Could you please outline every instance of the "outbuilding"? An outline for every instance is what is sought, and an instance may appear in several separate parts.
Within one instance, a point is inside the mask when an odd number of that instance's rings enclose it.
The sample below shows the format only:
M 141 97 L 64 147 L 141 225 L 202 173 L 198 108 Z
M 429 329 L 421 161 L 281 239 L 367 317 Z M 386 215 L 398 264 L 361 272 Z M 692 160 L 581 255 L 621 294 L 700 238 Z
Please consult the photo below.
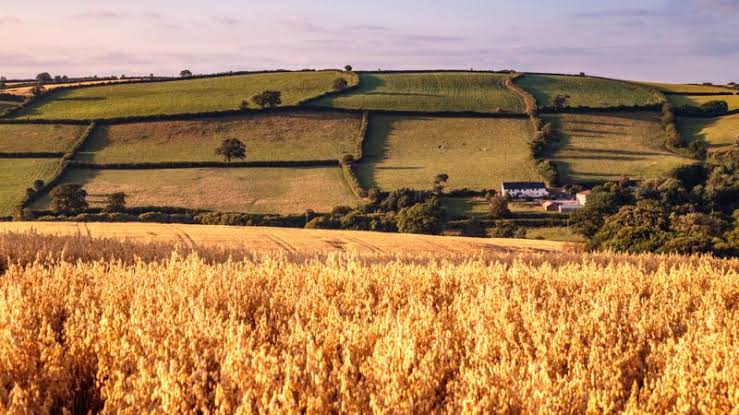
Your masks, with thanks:
M 501 193 L 504 197 L 513 198 L 540 198 L 548 196 L 549 194 L 548 190 L 543 182 L 504 182 L 501 187 Z

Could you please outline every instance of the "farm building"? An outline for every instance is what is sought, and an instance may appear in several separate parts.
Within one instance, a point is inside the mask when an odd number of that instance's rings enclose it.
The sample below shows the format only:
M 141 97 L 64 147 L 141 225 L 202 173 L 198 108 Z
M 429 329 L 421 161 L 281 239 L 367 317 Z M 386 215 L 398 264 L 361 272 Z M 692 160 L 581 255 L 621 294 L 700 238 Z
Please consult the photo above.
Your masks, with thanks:
M 584 207 L 582 205 L 578 203 L 569 203 L 567 204 L 560 204 L 558 209 L 559 213 L 571 213 Z
M 548 190 L 543 182 L 504 182 L 501 186 L 501 192 L 504 197 L 515 198 L 539 198 L 549 196 Z
M 551 212 L 555 212 L 559 211 L 560 204 L 556 202 L 552 201 L 545 201 L 542 205 L 543 209 L 546 211 Z
M 590 193 L 590 189 L 585 191 L 581 191 L 576 194 L 576 198 L 579 203 L 579 204 L 584 206 L 587 202 L 587 199 Z

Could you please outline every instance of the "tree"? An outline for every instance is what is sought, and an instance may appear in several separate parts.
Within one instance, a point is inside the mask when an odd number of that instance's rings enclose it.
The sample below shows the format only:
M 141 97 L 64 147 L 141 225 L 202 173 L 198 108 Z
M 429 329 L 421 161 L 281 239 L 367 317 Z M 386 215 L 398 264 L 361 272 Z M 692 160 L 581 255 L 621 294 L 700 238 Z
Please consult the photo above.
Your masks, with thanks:
M 103 210 L 105 212 L 121 212 L 125 210 L 127 197 L 125 193 L 121 192 L 117 192 L 108 195 L 106 199 L 106 204 Z
M 240 109 L 241 111 L 245 111 L 249 109 L 249 105 L 248 101 L 244 100 L 242 100 L 240 104 Z
M 620 207 L 633 202 L 633 198 L 619 186 L 613 182 L 609 184 L 595 187 L 588 196 L 588 203 L 582 208 L 574 212 L 572 216 L 574 230 L 588 238 L 592 238 L 594 234 L 598 231 L 603 224 L 606 216 L 616 213 Z
M 191 71 L 186 69 L 180 72 L 180 77 L 185 78 L 192 77 L 193 75 Z
M 39 179 L 35 180 L 33 184 L 33 188 L 35 191 L 39 191 L 42 190 L 45 184 L 46 183 L 42 180 Z
M 50 207 L 52 211 L 58 214 L 77 214 L 87 209 L 88 205 L 86 200 L 87 192 L 83 189 L 82 185 L 76 184 L 64 184 L 53 189 L 50 193 L 51 200 Z
M 567 102 L 570 97 L 569 95 L 556 95 L 556 96 L 552 98 L 551 102 L 553 107 L 558 110 L 560 110 L 567 106 Z
M 344 68 L 346 72 L 349 72 L 353 70 L 353 67 L 350 65 L 346 65 Z
M 53 77 L 47 72 L 42 72 L 44 73 L 41 73 L 36 76 L 36 80 L 41 84 L 46 83 L 53 81 Z
M 526 237 L 526 229 L 509 222 L 504 222 L 498 224 L 492 231 L 491 236 L 495 238 L 515 238 L 522 239 Z
M 493 219 L 499 219 L 508 217 L 511 213 L 508 206 L 508 199 L 500 195 L 496 195 L 488 199 L 490 206 L 490 214 Z
M 226 162 L 231 162 L 232 159 L 240 159 L 242 160 L 246 158 L 246 150 L 245 146 L 243 142 L 237 139 L 225 139 L 220 146 L 216 149 L 215 154 L 223 156 Z
M 38 84 L 32 88 L 31 91 L 32 95 L 37 96 L 43 95 L 47 90 L 42 84 Z
M 610 249 L 632 253 L 657 252 L 665 243 L 671 239 L 671 235 L 667 232 L 669 223 L 665 209 L 660 203 L 651 200 L 640 201 L 635 205 L 630 205 L 620 208 L 616 214 L 606 217 L 603 225 L 588 243 L 591 248 Z
M 274 108 L 278 106 L 282 103 L 281 98 L 281 92 L 279 91 L 266 90 L 261 93 L 256 95 L 252 97 L 252 102 L 257 105 L 263 108 Z
M 444 173 L 443 173 L 436 175 L 433 180 L 433 190 L 436 194 L 440 194 L 443 192 L 449 178 L 448 174 Z
M 398 214 L 397 224 L 399 231 L 403 233 L 426 234 L 438 234 L 442 232 L 443 216 L 443 212 L 440 206 L 438 199 L 434 199 L 424 203 L 419 203 L 401 210 Z
M 335 91 L 342 91 L 346 89 L 348 87 L 348 83 L 346 79 L 342 78 L 336 78 L 333 82 L 333 87 Z

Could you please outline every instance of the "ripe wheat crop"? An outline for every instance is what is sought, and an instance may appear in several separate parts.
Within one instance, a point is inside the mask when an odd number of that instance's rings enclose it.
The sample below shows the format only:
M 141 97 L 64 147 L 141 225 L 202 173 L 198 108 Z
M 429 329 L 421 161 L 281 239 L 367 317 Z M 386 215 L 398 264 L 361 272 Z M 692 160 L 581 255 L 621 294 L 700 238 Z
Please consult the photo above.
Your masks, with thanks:
M 338 254 L 320 256 L 232 255 L 232 261 L 211 252 L 172 253 L 168 246 L 18 234 L 19 247 L 0 237 L 0 254 L 8 257 L 0 281 L 0 411 L 11 413 L 84 412 L 131 413 L 547 413 L 732 413 L 739 405 L 739 261 L 651 256 L 502 254 L 470 258 L 408 257 Z M 99 241 L 100 255 L 91 255 L 89 248 Z

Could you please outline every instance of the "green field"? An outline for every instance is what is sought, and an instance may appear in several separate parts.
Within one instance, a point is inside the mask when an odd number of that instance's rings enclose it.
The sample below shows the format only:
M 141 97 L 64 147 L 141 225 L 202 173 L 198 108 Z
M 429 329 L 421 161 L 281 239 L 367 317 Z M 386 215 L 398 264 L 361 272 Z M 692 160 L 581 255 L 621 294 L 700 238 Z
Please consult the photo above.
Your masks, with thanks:
M 543 75 L 527 74 L 515 82 L 534 96 L 539 107 L 548 107 L 552 105 L 552 99 L 559 95 L 570 96 L 565 104 L 569 107 L 581 107 L 604 108 L 622 106 L 646 106 L 660 103 L 660 98 L 648 88 L 637 84 L 591 77 Z
M 66 152 L 78 141 L 86 126 L 62 125 L 22 124 L 15 125 L 10 124 L 0 124 L 0 153 L 25 152 Z
M 526 237 L 528 239 L 539 239 L 553 241 L 570 242 L 581 243 L 585 242 L 585 238 L 581 235 L 577 234 L 572 228 L 561 226 L 553 226 L 551 227 L 543 227 L 527 228 Z
M 709 152 L 720 152 L 736 148 L 737 142 L 739 138 L 739 114 L 735 114 L 718 118 L 703 118 L 681 117 L 677 117 L 677 125 L 682 137 L 688 141 L 701 140 L 706 141 L 709 146 Z
M 294 105 L 304 100 L 332 90 L 332 81 L 339 77 L 351 78 L 348 74 L 331 71 L 320 71 L 318 72 L 302 72 L 255 74 L 150 83 L 127 84 L 81 88 L 61 91 L 17 114 L 16 118 L 45 119 L 103 119 L 116 117 L 205 112 L 238 109 L 241 102 L 265 90 L 278 90 L 282 92 L 282 105 Z
M 48 181 L 53 177 L 59 166 L 60 160 L 52 159 L 27 159 L 0 159 L 0 216 L 8 216 L 12 214 L 17 206 L 24 198 L 26 193 L 26 189 L 33 186 L 33 182 L 38 179 Z
M 435 175 L 446 172 L 450 177 L 449 188 L 498 189 L 502 181 L 541 180 L 529 160 L 528 141 L 532 133 L 529 121 L 524 119 L 376 116 L 371 118 L 365 149 L 365 158 L 359 165 L 358 174 L 360 181 L 365 188 L 377 187 L 386 190 L 407 187 L 419 189 L 430 189 Z
M 496 112 L 500 110 L 510 112 L 523 112 L 525 108 L 522 99 L 505 87 L 503 83 L 508 76 L 504 74 L 452 72 L 454 73 L 398 73 L 392 74 L 366 73 L 360 74 L 360 87 L 349 93 L 322 98 L 314 104 L 318 105 L 342 108 L 363 109 L 421 111 L 461 111 Z
M 551 122 L 560 133 L 561 141 L 550 158 L 557 165 L 563 182 L 585 182 L 609 180 L 617 180 L 623 176 L 634 178 L 644 178 L 660 176 L 676 166 L 692 163 L 692 160 L 673 154 L 665 148 L 665 134 L 660 124 L 658 114 L 654 113 L 621 114 L 612 112 L 611 114 L 565 114 L 545 117 L 546 121 Z
M 162 206 L 217 210 L 223 212 L 274 213 L 278 214 L 301 213 L 308 209 L 319 211 L 329 211 L 337 205 L 354 205 L 359 203 L 345 183 L 340 168 L 208 168 L 141 170 L 101 170 L 71 169 L 65 173 L 62 182 L 83 184 L 90 195 L 90 201 L 102 200 L 105 195 L 115 192 L 127 193 L 129 206 Z M 48 208 L 48 197 L 39 200 L 34 207 L 38 209 Z
M 727 102 L 730 111 L 735 110 L 739 110 L 739 95 L 719 96 L 692 96 L 670 95 L 668 97 L 670 101 L 675 107 L 686 106 L 698 106 L 711 101 L 723 101 Z
M 247 161 L 340 159 L 344 154 L 355 154 L 360 131 L 361 116 L 357 114 L 323 113 L 310 113 L 299 112 L 288 114 L 262 114 L 223 118 L 180 121 L 152 122 L 111 125 L 98 128 L 90 140 L 78 154 L 78 160 L 99 163 L 165 162 L 196 161 L 223 161 L 222 157 L 215 154 L 215 150 L 225 138 L 237 138 L 246 144 Z
M 450 217 L 473 217 L 482 218 L 490 216 L 490 203 L 482 197 L 469 198 L 457 197 L 446 197 L 442 199 L 443 206 L 447 209 L 447 211 Z
M 737 91 L 734 89 L 720 86 L 706 85 L 684 84 L 654 83 L 649 82 L 643 82 L 641 83 L 656 88 L 662 92 L 669 93 L 725 93 L 723 92 L 732 93 Z

